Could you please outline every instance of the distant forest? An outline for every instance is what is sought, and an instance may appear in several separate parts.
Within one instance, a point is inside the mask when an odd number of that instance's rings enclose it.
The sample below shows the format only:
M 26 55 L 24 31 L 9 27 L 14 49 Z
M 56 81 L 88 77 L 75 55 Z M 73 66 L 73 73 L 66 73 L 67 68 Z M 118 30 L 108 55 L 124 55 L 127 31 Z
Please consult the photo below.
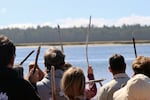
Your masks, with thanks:
M 133 36 L 134 36 L 136 40 L 150 40 L 150 26 L 142 26 L 139 24 L 135 24 L 137 25 L 122 25 L 121 27 L 111 26 L 112 27 L 104 26 L 100 28 L 101 27 L 92 26 L 91 29 L 89 36 L 89 40 L 90 42 L 109 41 L 131 41 Z M 59 35 L 58 30 L 57 28 L 53 28 L 49 26 L 43 26 L 45 27 L 37 26 L 37 28 L 29 28 L 25 29 L 13 28 L 12 29 L 8 28 L 4 29 L 0 29 L 0 34 L 2 34 L 6 35 L 15 43 L 55 43 L 59 42 Z M 60 29 L 62 37 L 62 41 L 65 42 L 85 42 L 86 38 L 88 27 L 74 27 L 72 28 L 64 28 Z

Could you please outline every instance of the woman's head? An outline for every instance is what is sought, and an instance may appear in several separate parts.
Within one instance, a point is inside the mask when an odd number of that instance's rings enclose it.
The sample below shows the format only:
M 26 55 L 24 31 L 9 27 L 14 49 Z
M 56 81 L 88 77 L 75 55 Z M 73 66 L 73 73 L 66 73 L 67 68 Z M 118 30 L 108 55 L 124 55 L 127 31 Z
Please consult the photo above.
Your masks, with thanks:
M 78 67 L 70 67 L 69 69 L 64 72 L 61 82 L 61 86 L 64 93 L 67 98 L 69 98 L 69 100 L 76 100 L 76 98 L 77 98 L 84 95 L 85 87 L 85 77 L 84 73 L 82 69 Z
M 149 78 L 150 76 L 150 58 L 148 57 L 142 56 L 138 56 L 132 63 L 132 68 L 134 72 L 134 74 L 144 74 L 148 76 Z

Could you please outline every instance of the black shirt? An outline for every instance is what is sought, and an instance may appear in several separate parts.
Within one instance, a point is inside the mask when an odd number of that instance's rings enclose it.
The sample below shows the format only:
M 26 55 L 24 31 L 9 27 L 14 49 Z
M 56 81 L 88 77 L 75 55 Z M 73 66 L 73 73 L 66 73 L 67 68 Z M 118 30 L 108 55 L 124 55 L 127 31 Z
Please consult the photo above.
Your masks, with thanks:
M 8 98 L 8 100 L 40 100 L 40 98 L 32 86 L 29 82 L 22 78 L 18 78 L 17 73 L 17 72 L 10 68 L 4 67 L 2 68 L 0 68 L 0 94 L 6 94 L 6 95 Z

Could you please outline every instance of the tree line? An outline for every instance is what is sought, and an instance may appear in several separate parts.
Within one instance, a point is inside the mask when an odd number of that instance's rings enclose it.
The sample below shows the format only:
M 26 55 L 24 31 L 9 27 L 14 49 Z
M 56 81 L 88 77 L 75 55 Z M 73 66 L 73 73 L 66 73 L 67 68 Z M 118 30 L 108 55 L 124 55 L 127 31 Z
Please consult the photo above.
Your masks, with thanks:
M 150 26 L 144 25 L 146 26 L 142 26 L 139 24 L 135 24 L 137 25 L 123 25 L 119 27 L 113 26 L 110 27 L 106 26 L 100 27 L 92 26 L 91 29 L 89 36 L 89 41 L 93 42 L 96 41 L 129 41 L 133 38 L 131 37 L 134 36 L 136 40 L 150 40 Z M 37 26 L 37 28 L 26 28 L 28 29 L 10 28 L 0 29 L 0 34 L 2 34 L 6 35 L 15 43 L 48 43 L 59 42 L 59 35 L 58 30 L 57 28 L 53 28 L 49 26 L 43 26 L 45 27 Z M 87 39 L 86 38 L 88 27 L 75 27 L 71 28 L 63 28 L 59 31 L 61 31 L 62 39 L 63 42 L 83 42 Z

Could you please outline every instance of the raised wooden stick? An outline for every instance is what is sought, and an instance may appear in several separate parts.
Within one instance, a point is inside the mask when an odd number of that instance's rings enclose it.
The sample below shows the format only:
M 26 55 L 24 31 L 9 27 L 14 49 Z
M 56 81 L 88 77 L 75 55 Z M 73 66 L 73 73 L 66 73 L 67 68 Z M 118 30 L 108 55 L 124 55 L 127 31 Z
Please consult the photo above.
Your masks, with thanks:
M 94 82 L 95 83 L 104 81 L 106 79 L 100 79 L 98 80 L 90 80 L 87 82 L 85 83 L 88 84 L 92 82 Z
M 34 74 L 38 64 L 37 64 L 40 51 L 41 47 L 42 46 L 39 46 L 37 52 L 35 60 L 35 64 L 34 68 L 33 73 Z
M 86 60 L 88 67 L 90 66 L 88 56 L 88 41 L 91 28 L 91 17 L 90 15 L 89 22 L 86 38 Z M 99 82 L 102 87 L 102 84 L 100 80 Z
M 56 94 L 55 81 L 55 70 L 54 66 L 51 66 L 51 82 L 52 94 L 52 100 L 56 100 Z
M 22 65 L 29 57 L 32 53 L 34 53 L 35 50 L 32 50 L 25 58 L 24 60 L 20 62 L 20 65 Z
M 89 24 L 89 25 L 86 37 L 86 60 L 89 67 L 88 53 L 88 42 L 89 36 L 91 25 L 91 17 L 90 15 Z
M 58 24 L 58 30 L 59 36 L 59 40 L 61 47 L 61 51 L 64 52 L 62 40 L 62 35 L 60 30 L 60 26 Z
M 132 33 L 132 39 L 134 48 L 135 58 L 137 58 L 137 54 L 136 50 L 135 39 Z

